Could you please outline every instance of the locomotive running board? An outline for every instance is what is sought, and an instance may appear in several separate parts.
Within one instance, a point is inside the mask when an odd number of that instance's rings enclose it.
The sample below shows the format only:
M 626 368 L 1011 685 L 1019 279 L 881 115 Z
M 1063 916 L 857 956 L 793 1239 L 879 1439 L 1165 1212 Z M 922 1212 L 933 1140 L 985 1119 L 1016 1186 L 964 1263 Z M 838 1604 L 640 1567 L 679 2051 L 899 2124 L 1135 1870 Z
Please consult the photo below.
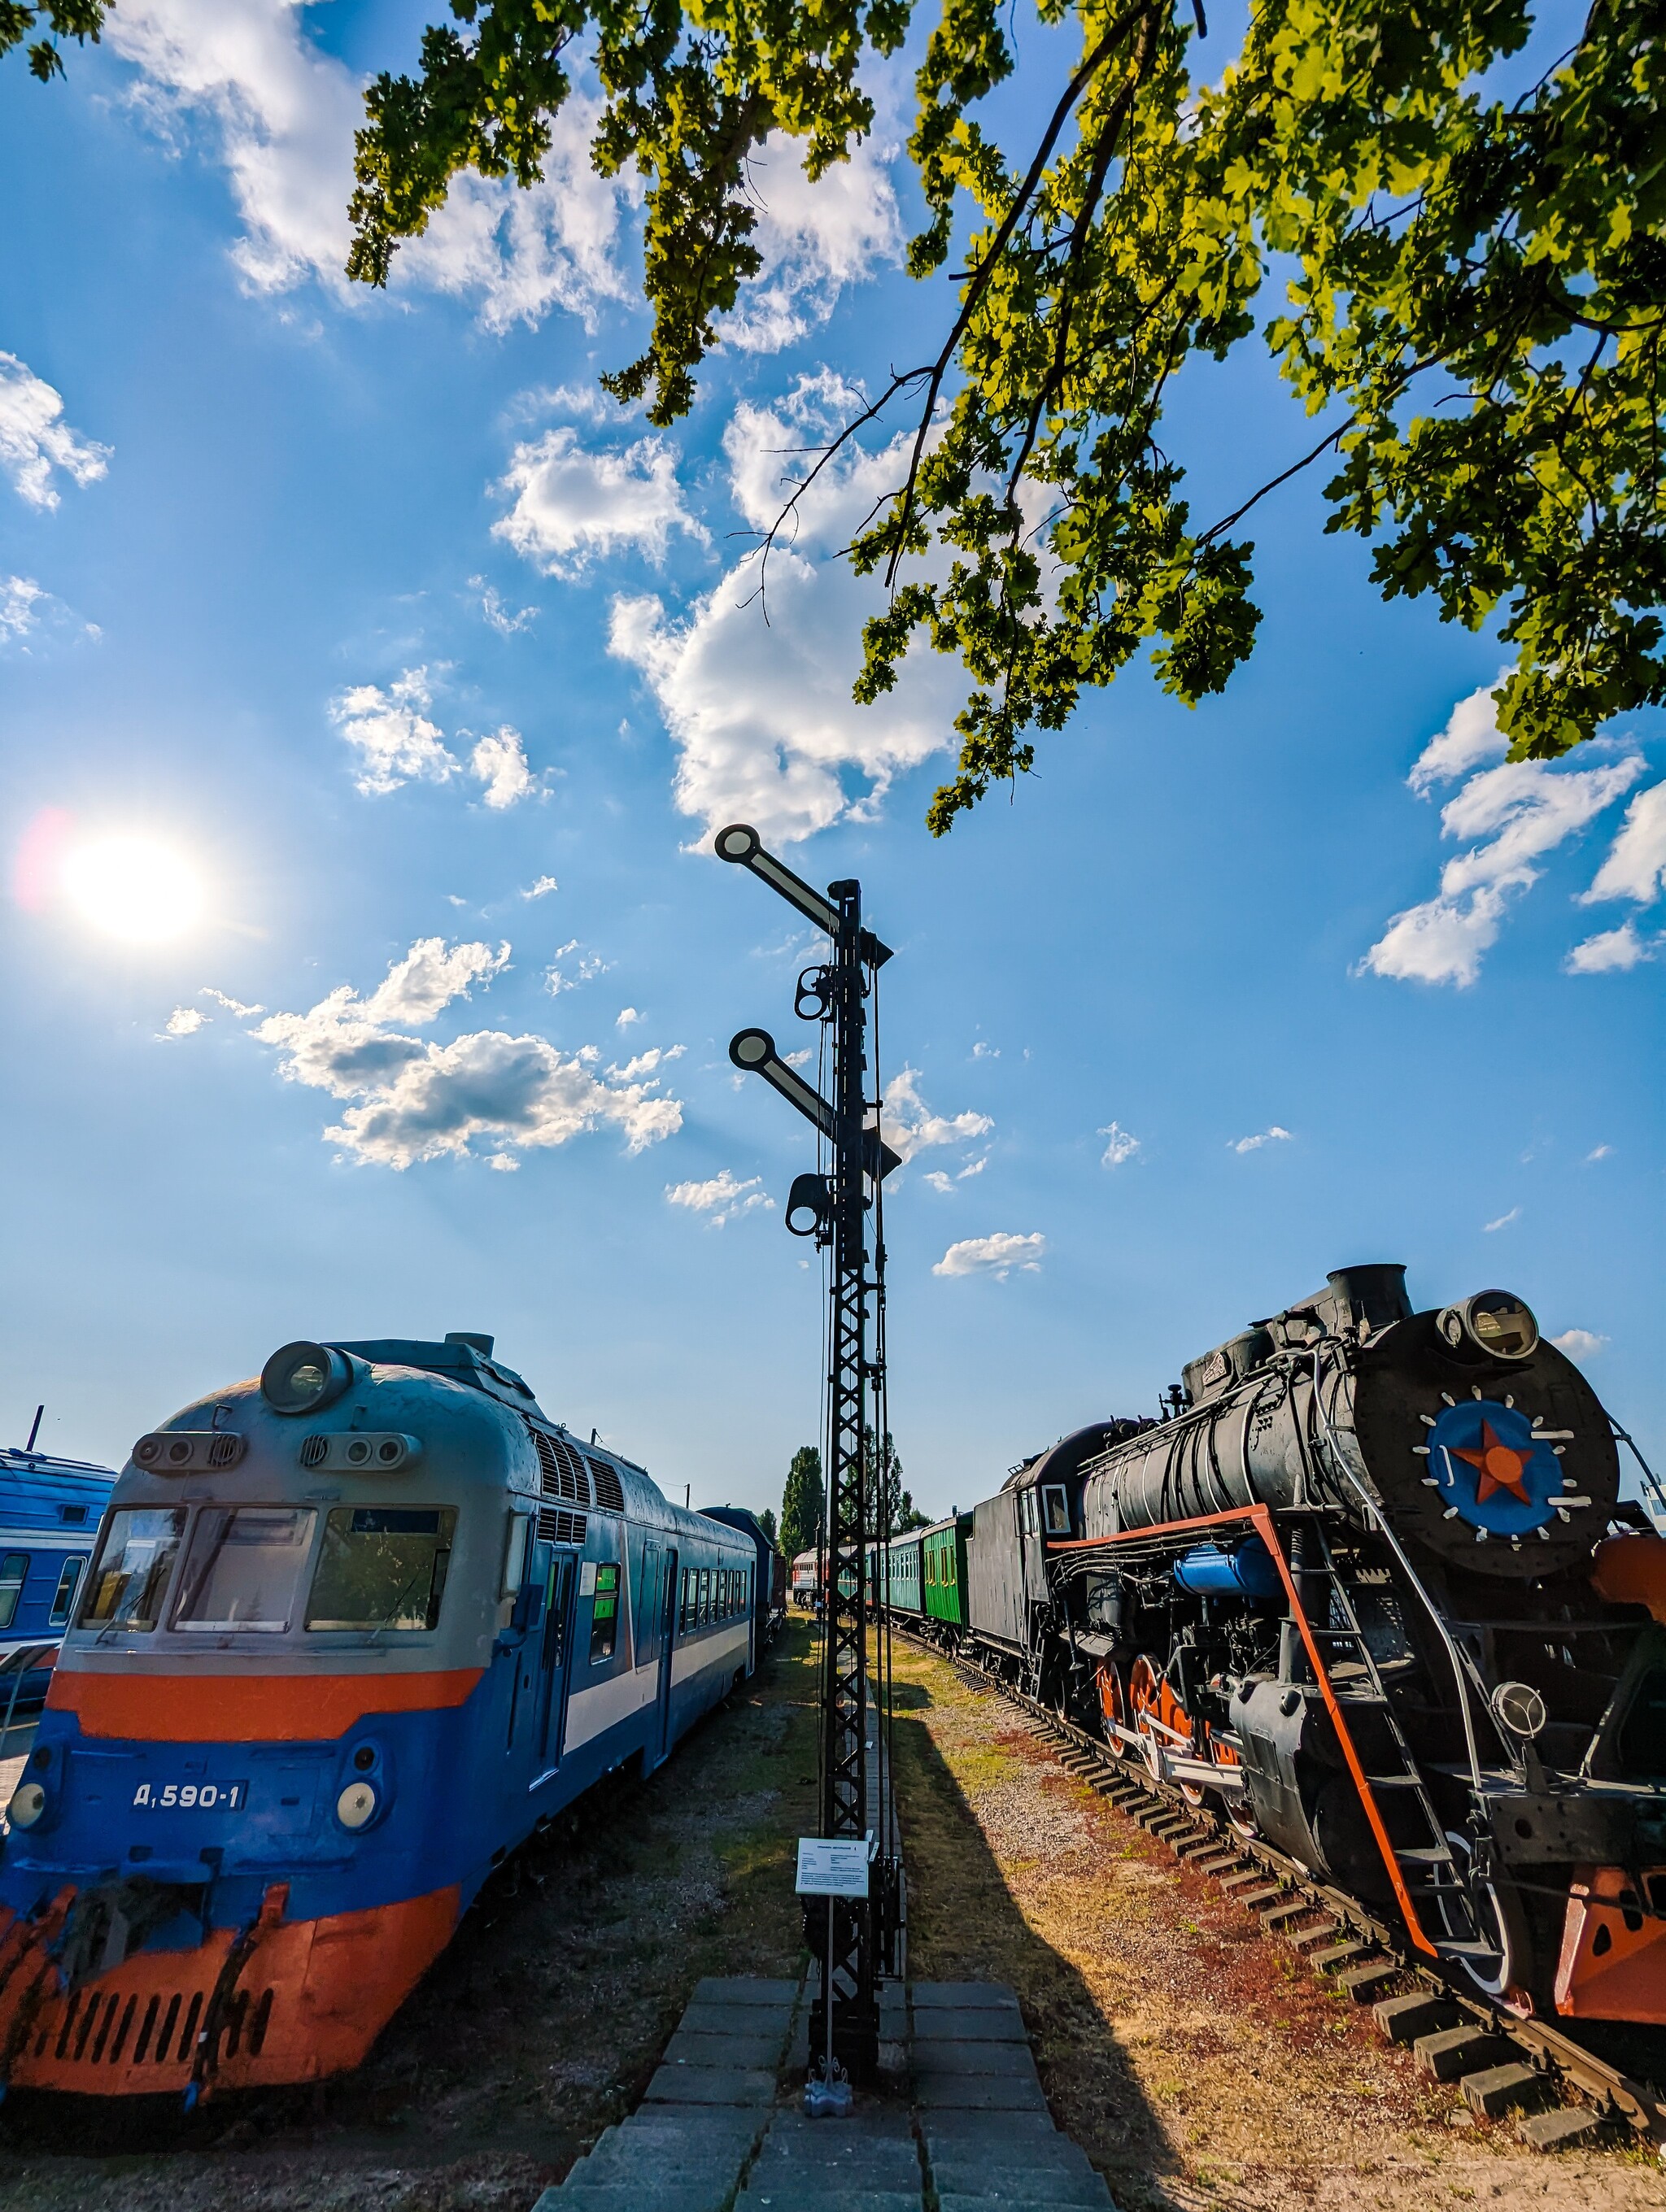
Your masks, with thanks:
M 1358 1791 L 1412 1943 L 1416 1949 L 1434 1960 L 1446 1947 L 1438 1947 L 1423 1929 L 1367 1777 L 1299 1595 L 1270 1508 L 1258 1503 L 1207 1516 L 1123 1531 L 1108 1537 L 1054 1540 L 1044 1547 L 1047 1555 L 1097 1551 L 1113 1552 L 1117 1547 L 1165 1535 L 1181 1535 L 1231 1524 L 1247 1524 L 1259 1534 L 1276 1567 L 1286 1596 L 1292 1620 L 1297 1627 L 1347 1767 Z

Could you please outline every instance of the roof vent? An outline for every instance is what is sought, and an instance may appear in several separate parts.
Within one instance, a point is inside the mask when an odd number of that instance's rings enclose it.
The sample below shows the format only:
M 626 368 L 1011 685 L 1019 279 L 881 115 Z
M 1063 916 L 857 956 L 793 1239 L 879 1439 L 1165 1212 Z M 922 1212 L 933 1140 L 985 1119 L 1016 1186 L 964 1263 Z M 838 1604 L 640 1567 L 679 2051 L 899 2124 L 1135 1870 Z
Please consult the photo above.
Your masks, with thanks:
M 444 1339 L 447 1344 L 469 1347 L 485 1358 L 492 1358 L 495 1339 L 491 1334 L 470 1332 L 447 1332 Z

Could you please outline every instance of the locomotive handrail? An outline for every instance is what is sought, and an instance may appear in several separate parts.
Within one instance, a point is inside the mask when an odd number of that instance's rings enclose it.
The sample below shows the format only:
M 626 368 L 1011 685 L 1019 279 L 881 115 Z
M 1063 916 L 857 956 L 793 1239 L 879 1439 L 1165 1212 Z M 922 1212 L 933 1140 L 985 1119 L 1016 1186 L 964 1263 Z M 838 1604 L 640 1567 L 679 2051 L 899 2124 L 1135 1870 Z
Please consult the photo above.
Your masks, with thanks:
M 1657 1523 L 1666 1520 L 1666 1492 L 1641 1453 L 1634 1440 L 1604 1407 L 1603 1410 L 1615 1438 L 1625 1443 L 1637 1462 L 1650 1494 Z
M 1433 1622 L 1452 1665 L 1473 1784 L 1478 1796 L 1481 1790 L 1481 1772 L 1462 1656 L 1444 1619 L 1376 1501 L 1354 1474 L 1341 1447 L 1323 1400 L 1319 1375 L 1319 1354 L 1316 1346 L 1314 1354 L 1314 1400 L 1335 1463 L 1359 1498 L 1371 1523 L 1389 1545 L 1405 1575 Z

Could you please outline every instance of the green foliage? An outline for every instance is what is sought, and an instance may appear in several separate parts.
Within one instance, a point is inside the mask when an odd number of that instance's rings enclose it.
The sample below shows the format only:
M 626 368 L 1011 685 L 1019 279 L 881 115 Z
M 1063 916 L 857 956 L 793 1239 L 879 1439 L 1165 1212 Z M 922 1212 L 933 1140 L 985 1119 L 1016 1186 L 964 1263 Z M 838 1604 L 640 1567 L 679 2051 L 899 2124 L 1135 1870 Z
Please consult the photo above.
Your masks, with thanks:
M 786 1479 L 780 1526 L 780 1547 L 788 1559 L 815 1546 L 822 1534 L 825 1507 L 825 1496 L 819 1449 L 807 1445 L 795 1452 Z
M 29 72 L 44 84 L 64 71 L 58 40 L 72 36 L 78 43 L 98 42 L 106 12 L 106 0 L 44 0 L 44 4 L 29 4 L 29 0 L 0 0 L 0 58 L 21 44 L 43 23 L 51 36 L 37 39 L 26 48 Z
M 1374 541 L 1374 578 L 1385 597 L 1432 595 L 1444 620 L 1499 627 L 1517 660 L 1498 697 L 1516 757 L 1554 757 L 1620 711 L 1666 699 L 1660 354 L 1666 319 L 1666 45 L 1648 0 L 1596 0 L 1570 48 L 1516 98 L 1500 97 L 1487 73 L 1521 52 L 1534 27 L 1530 0 L 1263 0 L 1232 64 L 1195 79 L 1194 27 L 1168 0 L 1036 0 L 1045 22 L 1075 22 L 1079 58 L 1034 145 L 1009 155 L 970 112 L 1013 71 L 1016 33 L 1001 0 L 944 0 L 921 68 L 911 152 L 928 215 L 909 267 L 930 278 L 960 240 L 957 301 L 933 357 L 899 373 L 844 435 L 906 406 L 897 489 L 849 550 L 859 570 L 885 574 L 890 602 L 868 624 L 858 698 L 877 701 L 917 637 L 961 659 L 970 679 L 958 769 L 927 817 L 939 835 L 990 786 L 1032 766 L 1034 742 L 1144 652 L 1167 690 L 1189 704 L 1221 690 L 1253 648 L 1252 543 L 1233 532 L 1260 497 L 1330 453 L 1327 528 Z M 772 130 L 802 141 L 806 173 L 819 177 L 872 124 L 858 64 L 901 43 L 911 1 L 703 0 L 452 0 L 470 35 L 429 30 L 419 80 L 380 78 L 360 139 L 351 273 L 382 283 L 397 239 L 416 234 L 461 168 L 532 182 L 569 82 L 561 56 L 582 36 L 606 96 L 593 159 L 606 174 L 632 161 L 648 180 L 644 285 L 655 317 L 648 351 L 603 382 L 665 423 L 687 410 L 714 321 L 759 268 L 745 164 Z M 1195 525 L 1180 462 L 1158 440 L 1170 382 L 1194 356 L 1221 361 L 1258 337 L 1323 434 L 1225 518 Z M 1261 292 L 1275 264 L 1286 296 L 1262 321 Z
M 770 1545 L 776 1545 L 776 1518 L 773 1509 L 766 1506 L 758 1516 L 759 1524 Z

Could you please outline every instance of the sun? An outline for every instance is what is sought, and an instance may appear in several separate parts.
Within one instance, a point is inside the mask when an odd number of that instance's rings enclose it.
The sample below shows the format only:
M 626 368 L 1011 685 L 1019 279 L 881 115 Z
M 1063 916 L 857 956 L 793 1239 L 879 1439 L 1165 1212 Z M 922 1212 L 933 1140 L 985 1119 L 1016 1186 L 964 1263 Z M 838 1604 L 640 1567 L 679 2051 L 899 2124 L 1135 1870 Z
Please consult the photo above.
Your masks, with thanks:
M 142 836 L 112 835 L 74 846 L 64 857 L 61 878 L 66 896 L 86 921 L 104 933 L 131 943 L 160 943 L 181 936 L 197 922 L 203 909 L 203 886 L 198 874 L 179 854 L 160 842 Z

